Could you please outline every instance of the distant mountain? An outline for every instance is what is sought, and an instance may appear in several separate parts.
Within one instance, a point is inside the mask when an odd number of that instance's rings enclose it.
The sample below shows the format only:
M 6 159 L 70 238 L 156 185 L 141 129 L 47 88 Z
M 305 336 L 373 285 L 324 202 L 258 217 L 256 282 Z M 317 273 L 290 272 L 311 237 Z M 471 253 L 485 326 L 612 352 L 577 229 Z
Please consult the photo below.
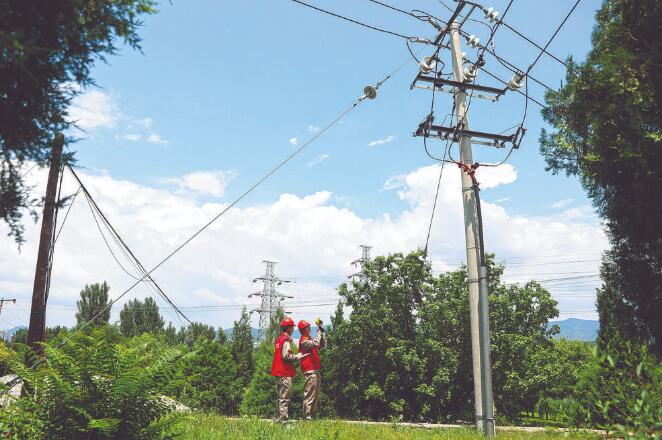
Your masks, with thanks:
M 560 329 L 560 333 L 555 336 L 557 339 L 563 337 L 570 340 L 589 341 L 595 341 L 599 327 L 599 321 L 595 320 L 588 320 L 573 318 L 567 318 L 569 319 L 558 321 L 551 321 L 550 324 L 557 324 Z
M 256 340 L 258 335 L 259 330 L 255 328 L 251 328 L 251 333 L 254 340 Z M 224 329 L 225 335 L 226 333 L 227 338 L 231 338 L 231 337 L 233 333 L 233 329 L 231 328 L 227 328 L 229 329 Z M 295 330 L 292 336 L 293 339 L 299 339 L 300 335 L 299 331 L 295 327 Z M 317 328 L 314 326 L 312 326 L 311 331 L 313 337 L 317 336 Z
M 3 339 L 7 341 L 10 341 L 18 330 L 27 328 L 26 326 L 20 325 L 9 329 L 3 330 L 1 331 L 4 332 Z

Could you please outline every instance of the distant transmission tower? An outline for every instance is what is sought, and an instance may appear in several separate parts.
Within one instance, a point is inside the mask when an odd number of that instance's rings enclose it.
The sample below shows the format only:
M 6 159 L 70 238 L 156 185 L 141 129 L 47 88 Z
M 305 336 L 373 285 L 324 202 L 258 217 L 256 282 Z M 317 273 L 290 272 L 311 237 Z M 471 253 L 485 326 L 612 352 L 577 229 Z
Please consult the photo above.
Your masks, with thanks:
M 351 262 L 353 266 L 359 266 L 359 272 L 349 275 L 348 278 L 352 279 L 357 276 L 362 280 L 363 278 L 363 268 L 366 263 L 370 261 L 371 258 L 370 253 L 372 247 L 367 245 L 362 245 L 358 246 L 362 249 L 362 256 L 358 259 Z
M 282 306 L 284 299 L 294 297 L 281 294 L 276 290 L 276 286 L 285 283 L 289 283 L 290 281 L 281 279 L 275 276 L 274 271 L 274 267 L 277 262 L 269 261 L 265 260 L 266 270 L 265 275 L 253 279 L 253 282 L 263 281 L 263 289 L 248 296 L 250 298 L 254 296 L 262 296 L 261 307 L 251 310 L 251 313 L 255 312 L 259 313 L 259 323 L 258 340 L 262 340 L 265 338 L 271 322 L 276 313 L 277 309 Z

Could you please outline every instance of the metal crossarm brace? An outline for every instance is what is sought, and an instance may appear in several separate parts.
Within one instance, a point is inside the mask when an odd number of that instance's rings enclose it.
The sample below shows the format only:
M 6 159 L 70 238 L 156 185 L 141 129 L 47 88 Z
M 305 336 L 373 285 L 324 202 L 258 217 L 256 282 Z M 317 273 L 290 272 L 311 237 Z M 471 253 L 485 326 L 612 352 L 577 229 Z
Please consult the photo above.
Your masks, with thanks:
M 437 88 L 443 90 L 443 86 L 451 86 L 463 91 L 467 89 L 495 94 L 495 97 L 490 99 L 496 99 L 505 93 L 506 89 L 502 89 L 488 86 L 484 86 L 467 82 L 462 82 L 441 78 L 426 76 L 419 73 L 412 83 L 411 88 L 413 89 L 418 81 L 432 83 Z
M 495 134 L 472 130 L 467 130 L 456 127 L 449 127 L 434 125 L 427 126 L 422 123 L 414 134 L 414 136 L 422 137 L 432 137 L 429 132 L 436 132 L 436 137 L 447 139 L 449 136 L 453 135 L 453 137 L 458 139 L 465 136 L 472 138 L 476 137 L 479 138 L 491 140 L 495 142 L 487 145 L 502 147 L 504 143 L 509 142 L 515 143 L 516 135 L 506 136 L 508 135 Z

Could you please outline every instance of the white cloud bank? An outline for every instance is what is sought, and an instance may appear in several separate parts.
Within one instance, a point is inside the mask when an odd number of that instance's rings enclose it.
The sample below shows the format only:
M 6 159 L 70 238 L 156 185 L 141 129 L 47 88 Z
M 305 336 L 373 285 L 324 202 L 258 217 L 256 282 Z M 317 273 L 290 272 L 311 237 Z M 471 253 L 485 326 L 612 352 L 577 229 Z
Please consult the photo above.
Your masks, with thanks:
M 173 185 L 185 194 L 202 195 L 206 195 L 218 198 L 222 197 L 225 193 L 227 186 L 232 179 L 238 174 L 231 171 L 200 171 L 190 173 L 180 177 L 160 179 L 162 183 Z
M 73 121 L 80 129 L 87 130 L 103 127 L 108 128 L 114 128 L 120 116 L 118 107 L 114 99 L 108 94 L 102 91 L 94 89 L 90 89 L 72 99 L 71 105 L 68 110 L 68 120 Z M 80 88 L 72 84 L 70 88 L 77 90 Z
M 152 274 L 176 304 L 184 306 L 246 304 L 248 294 L 261 287 L 250 281 L 264 271 L 261 259 L 281 260 L 276 273 L 282 276 L 301 277 L 295 284 L 282 287 L 284 292 L 295 297 L 292 302 L 334 303 L 337 298 L 334 287 L 355 269 L 349 263 L 360 255 L 358 244 L 372 244 L 374 255 L 392 252 L 406 252 L 424 245 L 439 171 L 438 166 L 427 166 L 398 177 L 389 188 L 398 190 L 393 194 L 406 203 L 397 215 L 384 214 L 373 217 L 363 217 L 346 207 L 337 206 L 333 193 L 322 191 L 302 196 L 283 194 L 269 203 L 236 206 Z M 227 202 L 212 202 L 198 198 L 201 194 L 222 197 L 230 180 L 225 171 L 197 172 L 167 180 L 174 188 L 158 189 L 115 178 L 107 174 L 95 175 L 80 171 L 80 175 L 104 212 L 148 270 L 227 206 Z M 519 280 L 518 276 L 545 278 L 545 273 L 575 270 L 597 271 L 599 252 L 607 246 L 602 229 L 583 219 L 566 219 L 561 215 L 538 217 L 513 215 L 497 204 L 484 202 L 485 241 L 488 250 L 501 258 L 515 256 L 520 267 L 509 268 L 510 280 Z M 134 282 L 112 260 L 95 226 L 85 200 L 76 200 L 57 244 L 47 320 L 49 325 L 74 323 L 75 304 L 81 288 L 87 283 L 107 280 L 111 286 L 111 296 L 116 297 Z M 0 291 L 18 298 L 16 308 L 0 316 L 0 328 L 27 322 L 39 228 L 30 222 L 25 224 L 27 242 L 21 254 L 6 233 L 6 227 L 0 224 Z M 457 266 L 464 257 L 464 236 L 458 168 L 447 167 L 444 172 L 431 238 L 429 251 L 435 271 Z M 592 299 L 552 288 L 567 316 L 594 317 Z M 505 167 L 479 169 L 477 173 L 482 188 L 489 196 L 489 188 L 514 182 L 517 175 L 515 168 Z M 239 308 L 229 308 L 222 312 L 188 309 L 192 319 L 227 328 L 239 315 Z M 292 308 L 295 318 L 311 318 L 333 312 L 335 306 Z M 553 256 L 565 260 L 580 260 L 574 255 L 587 254 L 587 262 L 570 265 L 537 265 L 539 256 Z M 146 286 L 140 285 L 120 301 L 154 294 Z M 29 175 L 38 192 L 44 190 L 45 172 L 34 172 Z M 76 188 L 67 175 L 63 194 L 73 193 Z M 164 312 L 166 321 L 178 322 L 171 312 Z M 119 309 L 114 309 L 111 320 L 118 319 Z M 535 266 L 522 267 L 527 262 Z

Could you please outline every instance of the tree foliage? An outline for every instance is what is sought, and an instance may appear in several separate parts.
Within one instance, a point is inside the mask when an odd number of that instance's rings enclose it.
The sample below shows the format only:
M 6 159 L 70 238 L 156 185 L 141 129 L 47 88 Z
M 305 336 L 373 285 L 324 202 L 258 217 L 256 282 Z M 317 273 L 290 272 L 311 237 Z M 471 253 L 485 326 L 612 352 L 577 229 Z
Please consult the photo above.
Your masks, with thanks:
M 351 310 L 349 317 L 343 319 L 341 308 L 335 315 L 326 356 L 328 368 L 324 370 L 326 389 L 338 415 L 350 417 L 362 416 L 375 419 L 402 418 L 409 420 L 452 421 L 458 419 L 470 420 L 473 413 L 473 396 L 467 278 L 465 268 L 435 277 L 431 274 L 430 263 L 423 260 L 421 251 L 407 255 L 397 254 L 377 258 L 364 265 L 362 278 L 351 286 L 341 285 L 339 293 Z M 534 281 L 523 285 L 505 285 L 499 280 L 504 269 L 489 258 L 490 317 L 492 324 L 492 352 L 494 393 L 498 413 L 514 420 L 523 408 L 533 409 L 543 388 L 552 379 L 541 374 L 535 366 L 545 362 L 538 358 L 541 351 L 553 348 L 552 335 L 559 330 L 548 326 L 549 319 L 557 316 L 556 303 L 548 292 Z
M 156 335 L 162 332 L 164 327 L 164 321 L 159 312 L 158 306 L 153 298 L 147 297 L 144 302 L 137 299 L 131 300 L 124 304 L 123 308 L 120 313 L 120 332 L 125 336 L 134 336 L 149 333 Z
M 242 390 L 241 377 L 228 346 L 213 340 L 202 338 L 195 341 L 193 354 L 185 359 L 183 373 L 186 378 L 186 383 L 181 396 L 185 403 L 197 409 L 231 415 L 237 415 Z
M 181 328 L 178 334 L 178 342 L 186 345 L 189 349 L 193 348 L 196 341 L 201 339 L 210 341 L 214 340 L 216 336 L 216 332 L 213 326 L 198 322 L 194 322 L 186 326 Z
M 602 325 L 608 325 L 612 315 L 632 316 L 639 322 L 628 329 L 620 328 L 603 331 L 603 337 L 618 333 L 619 329 L 638 332 L 625 336 L 629 339 L 650 342 L 658 355 L 662 354 L 662 320 L 658 319 L 662 306 L 662 204 L 657 203 L 662 182 L 662 42 L 662 3 L 656 0 L 605 0 L 596 17 L 597 23 L 592 36 L 593 47 L 583 64 L 570 63 L 566 83 L 558 92 L 547 92 L 546 99 L 549 108 L 543 111 L 544 118 L 554 128 L 553 132 L 541 131 L 541 152 L 545 156 L 549 170 L 578 176 L 605 223 L 611 246 L 604 260 L 612 274 L 599 294 L 606 297 L 600 310 Z
M 254 372 L 253 355 L 254 348 L 253 343 L 252 330 L 250 324 L 249 316 L 245 308 L 243 308 L 239 321 L 235 321 L 233 327 L 233 331 L 230 342 L 233 357 L 238 369 L 238 373 L 241 377 L 241 382 L 243 387 L 248 387 Z
M 38 200 L 32 199 L 22 177 L 24 170 L 20 169 L 27 160 L 43 165 L 48 163 L 55 134 L 65 131 L 75 123 L 67 119 L 69 103 L 85 87 L 94 83 L 89 73 L 96 60 L 104 61 L 117 50 L 116 41 L 120 40 L 134 49 L 140 49 L 139 29 L 142 17 L 155 12 L 156 0 L 90 0 L 44 1 L 0 0 L 0 96 L 0 203 L 0 218 L 9 225 L 10 231 L 20 245 L 23 240 L 22 212 L 26 208 L 35 208 Z
M 86 285 L 80 293 L 81 300 L 77 301 L 77 308 L 78 310 L 76 314 L 77 326 L 81 326 L 89 322 L 90 325 L 97 326 L 108 324 L 110 317 L 110 305 L 109 294 L 110 286 L 104 281 L 101 283 L 95 283 L 90 285 Z

